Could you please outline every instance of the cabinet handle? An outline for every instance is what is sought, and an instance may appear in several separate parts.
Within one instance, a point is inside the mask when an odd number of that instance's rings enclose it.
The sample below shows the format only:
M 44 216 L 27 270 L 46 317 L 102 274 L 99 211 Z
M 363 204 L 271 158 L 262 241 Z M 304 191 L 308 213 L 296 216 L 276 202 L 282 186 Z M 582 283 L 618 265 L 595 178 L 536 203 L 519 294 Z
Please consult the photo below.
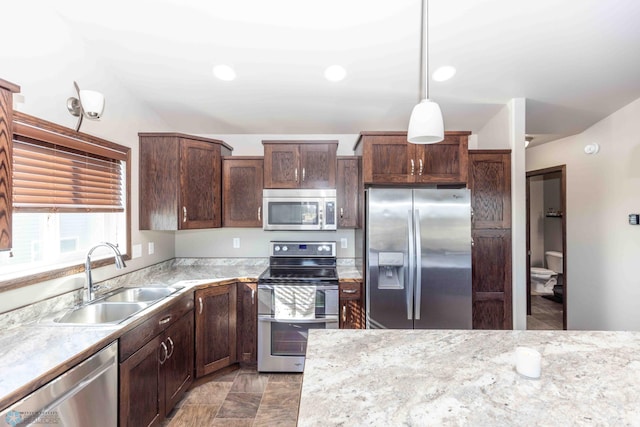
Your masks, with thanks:
M 163 325 L 166 324 L 171 321 L 171 315 L 168 316 L 164 318 L 159 321 L 159 325 Z
M 261 207 L 258 207 L 258 221 L 261 221 Z
M 186 222 L 187 220 L 187 210 L 186 206 L 183 206 L 183 222 Z
M 348 294 L 354 294 L 358 291 L 354 289 L 343 289 L 342 292 Z
M 255 303 L 255 289 L 252 289 L 251 292 L 251 304 L 254 305 Z
M 295 168 L 294 173 L 295 182 L 298 182 L 298 170 L 299 169 Z
M 471 247 L 474 247 L 475 243 L 473 237 L 471 240 Z
M 346 323 L 346 305 L 343 305 L 342 308 L 342 317 L 343 323 Z
M 415 163 L 413 159 L 411 159 L 411 173 L 412 177 L 414 175 L 415 167 Z
M 166 345 L 163 341 L 161 344 L 164 356 L 165 357 L 161 359 L 159 358 L 160 365 L 163 365 L 166 361 L 168 357 L 168 350 Z
M 203 311 L 203 302 L 202 297 L 199 297 L 199 314 L 201 315 Z
M 171 338 L 169 337 L 167 337 L 167 341 L 168 341 L 171 347 L 171 349 L 167 356 L 167 358 L 169 358 L 173 355 L 174 349 L 174 344 Z
M 340 209 L 340 218 L 343 218 L 344 212 L 342 206 Z
M 423 173 L 423 160 L 421 159 L 419 159 L 419 175 L 422 175 Z
M 302 180 L 304 183 L 306 175 L 306 170 L 303 166 L 302 171 Z

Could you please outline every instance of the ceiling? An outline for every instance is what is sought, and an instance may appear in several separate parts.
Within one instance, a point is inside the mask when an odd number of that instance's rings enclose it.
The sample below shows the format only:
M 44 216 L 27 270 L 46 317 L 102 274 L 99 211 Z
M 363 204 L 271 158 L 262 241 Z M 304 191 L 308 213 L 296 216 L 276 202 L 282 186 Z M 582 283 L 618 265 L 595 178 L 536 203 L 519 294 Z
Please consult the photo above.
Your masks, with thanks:
M 77 0 L 46 2 L 103 69 L 174 128 L 183 132 L 224 134 L 233 133 L 357 133 L 363 130 L 405 130 L 412 107 L 419 100 L 420 0 L 116 0 L 100 3 Z M 458 72 L 449 82 L 430 82 L 430 97 L 441 105 L 447 130 L 478 130 L 512 98 L 527 98 L 526 132 L 543 141 L 579 132 L 640 96 L 640 2 L 636 0 L 429 0 L 429 71 L 443 65 L 454 65 Z M 233 66 L 238 77 L 232 82 L 215 79 L 211 68 L 219 63 Z M 348 71 L 344 81 L 331 83 L 322 76 L 326 67 L 338 63 Z

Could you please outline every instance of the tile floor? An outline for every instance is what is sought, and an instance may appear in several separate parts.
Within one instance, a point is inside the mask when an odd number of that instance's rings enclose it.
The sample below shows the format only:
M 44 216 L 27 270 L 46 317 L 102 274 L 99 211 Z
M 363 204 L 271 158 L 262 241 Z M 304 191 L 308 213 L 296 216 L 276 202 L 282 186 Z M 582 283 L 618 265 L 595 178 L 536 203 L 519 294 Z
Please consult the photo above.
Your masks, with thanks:
M 296 427 L 302 380 L 302 374 L 270 374 L 258 373 L 253 369 L 240 369 L 205 383 L 192 387 L 163 424 L 166 427 L 218 426 L 243 427 L 275 426 L 282 427 Z
M 539 295 L 531 295 L 531 313 L 533 314 L 527 316 L 527 330 L 563 330 L 563 304 L 546 299 Z

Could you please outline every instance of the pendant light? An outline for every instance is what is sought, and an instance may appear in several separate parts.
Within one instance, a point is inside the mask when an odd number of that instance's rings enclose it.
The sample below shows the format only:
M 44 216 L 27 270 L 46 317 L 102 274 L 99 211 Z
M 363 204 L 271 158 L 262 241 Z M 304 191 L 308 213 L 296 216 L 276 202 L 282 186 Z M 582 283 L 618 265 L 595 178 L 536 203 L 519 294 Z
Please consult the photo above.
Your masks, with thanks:
M 428 0 L 422 0 L 421 36 L 420 51 L 420 97 L 424 91 L 424 98 L 413 108 L 409 123 L 407 138 L 408 142 L 416 144 L 430 144 L 439 142 L 444 139 L 444 128 L 442 114 L 439 105 L 429 99 L 428 40 Z

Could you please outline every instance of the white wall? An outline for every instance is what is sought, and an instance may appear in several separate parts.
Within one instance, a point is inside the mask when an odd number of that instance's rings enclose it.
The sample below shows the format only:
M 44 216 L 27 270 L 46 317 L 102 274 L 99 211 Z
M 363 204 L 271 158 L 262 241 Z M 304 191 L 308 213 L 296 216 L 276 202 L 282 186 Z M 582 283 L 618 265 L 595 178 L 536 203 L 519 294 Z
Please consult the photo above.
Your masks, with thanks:
M 526 167 L 528 171 L 565 164 L 567 177 L 566 189 L 567 195 L 566 221 L 567 225 L 567 320 L 569 329 L 622 330 L 640 330 L 640 311 L 637 304 L 640 299 L 640 264 L 637 259 L 640 252 L 640 226 L 628 225 L 628 214 L 640 212 L 640 140 L 637 129 L 637 123 L 640 116 L 640 98 L 580 134 L 528 149 L 526 155 Z M 589 143 L 599 143 L 601 148 L 598 154 L 586 155 L 582 149 Z
M 77 119 L 69 114 L 66 108 L 66 99 L 71 96 L 76 96 L 72 81 L 77 80 L 80 88 L 97 90 L 104 93 L 106 101 L 104 115 L 99 121 L 84 120 L 80 131 L 132 148 L 131 191 L 132 244 L 143 244 L 143 257 L 129 261 L 127 270 L 133 270 L 174 257 L 174 233 L 138 232 L 138 130 L 168 131 L 166 124 L 146 105 L 141 104 L 115 80 L 102 70 L 101 65 L 67 27 L 44 3 L 34 8 L 27 2 L 10 2 L 3 6 L 3 14 L 11 19 L 5 19 L 0 27 L 0 39 L 5 41 L 0 52 L 0 77 L 21 86 L 21 93 L 14 97 L 14 106 L 16 110 L 74 129 Z M 2 293 L 0 312 L 12 306 L 19 306 L 71 290 L 82 285 L 82 277 L 76 276 L 13 291 Z M 99 281 L 122 273 L 110 266 L 94 270 L 94 280 Z M 155 253 L 149 256 L 146 249 L 149 241 L 155 242 Z M 51 58 L 63 56 L 64 61 L 52 61 Z
M 510 133 L 511 119 L 511 110 L 509 105 L 503 106 L 494 117 L 489 120 L 477 134 L 477 141 L 474 141 L 473 148 L 470 143 L 469 149 L 511 149 L 511 137 Z

